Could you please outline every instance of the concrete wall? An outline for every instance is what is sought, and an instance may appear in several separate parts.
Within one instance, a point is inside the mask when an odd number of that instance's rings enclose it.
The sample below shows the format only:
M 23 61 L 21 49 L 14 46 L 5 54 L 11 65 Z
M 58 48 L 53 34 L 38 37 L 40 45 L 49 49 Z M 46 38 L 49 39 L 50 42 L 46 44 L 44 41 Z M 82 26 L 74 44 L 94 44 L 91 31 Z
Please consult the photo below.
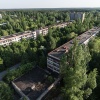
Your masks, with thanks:
M 38 100 L 42 100 L 42 99 L 52 88 L 56 86 L 56 84 L 62 79 L 60 78 L 59 78 L 47 88 L 37 99 Z
M 30 100 L 20 89 L 20 87 L 19 89 L 13 81 L 12 84 L 16 92 L 22 97 L 24 97 L 28 100 Z

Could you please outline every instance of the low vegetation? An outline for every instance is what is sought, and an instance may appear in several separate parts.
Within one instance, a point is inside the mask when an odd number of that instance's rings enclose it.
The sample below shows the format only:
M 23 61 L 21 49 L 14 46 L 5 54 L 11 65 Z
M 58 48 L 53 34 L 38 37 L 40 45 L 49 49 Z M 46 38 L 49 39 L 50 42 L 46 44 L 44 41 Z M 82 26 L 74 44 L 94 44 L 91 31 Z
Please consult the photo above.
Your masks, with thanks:
M 4 76 L 3 80 L 7 83 L 9 83 L 15 79 L 30 71 L 30 69 L 31 71 L 33 67 L 32 63 L 29 63 L 22 65 L 18 68 L 14 70 L 8 71 L 8 73 Z
M 10 89 L 9 85 L 3 82 L 0 82 L 0 100 L 13 100 L 13 96 L 12 95 L 13 91 Z

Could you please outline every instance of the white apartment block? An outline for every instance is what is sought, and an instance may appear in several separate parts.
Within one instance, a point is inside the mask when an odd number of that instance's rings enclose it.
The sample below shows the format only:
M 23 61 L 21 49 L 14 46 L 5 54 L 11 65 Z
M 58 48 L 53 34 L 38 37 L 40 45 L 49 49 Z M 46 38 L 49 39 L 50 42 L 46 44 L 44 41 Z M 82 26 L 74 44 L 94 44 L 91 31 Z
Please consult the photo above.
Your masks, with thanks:
M 23 33 L 18 33 L 20 34 L 17 33 L 12 35 L 6 36 L 1 37 L 0 40 L 0 45 L 6 46 L 11 44 L 13 42 L 17 42 L 22 40 L 23 39 L 28 39 L 32 38 L 36 39 L 36 31 L 26 31 Z
M 36 30 L 37 36 L 40 34 L 42 34 L 44 36 L 48 34 L 48 28 L 42 28 L 38 30 Z
M 0 14 L 0 19 L 2 19 L 2 14 Z
M 2 45 L 6 46 L 12 44 L 12 42 L 17 42 L 22 40 L 23 39 L 28 39 L 32 38 L 36 39 L 39 34 L 42 34 L 44 36 L 48 34 L 48 31 L 49 27 L 44 27 L 46 28 L 42 28 L 38 30 L 34 31 L 26 31 L 22 33 L 17 33 L 12 35 L 6 36 L 1 37 L 0 40 L 0 45 Z M 66 26 L 67 26 L 73 22 L 64 22 L 66 23 L 61 23 L 53 26 L 51 27 L 55 27 L 64 28 Z

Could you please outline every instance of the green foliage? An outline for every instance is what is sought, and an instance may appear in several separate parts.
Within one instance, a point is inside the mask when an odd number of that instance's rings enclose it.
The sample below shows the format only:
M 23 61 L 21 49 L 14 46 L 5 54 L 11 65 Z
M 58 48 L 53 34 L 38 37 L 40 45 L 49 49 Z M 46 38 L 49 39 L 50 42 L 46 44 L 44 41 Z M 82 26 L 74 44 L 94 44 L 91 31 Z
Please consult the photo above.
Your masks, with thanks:
M 78 35 L 73 32 L 72 32 L 66 36 L 68 37 L 66 38 L 70 39 L 74 38 Z
M 54 82 L 54 78 L 52 76 L 48 76 L 47 79 L 50 83 Z
M 95 52 L 93 53 L 97 52 L 95 53 L 100 53 L 100 38 L 98 37 L 99 38 L 92 39 L 89 43 L 90 52 L 92 53 Z
M 0 100 L 13 100 L 12 93 L 13 93 L 9 86 L 7 86 L 9 85 L 3 82 L 0 82 Z
M 22 65 L 18 68 L 14 70 L 8 71 L 8 73 L 4 76 L 3 80 L 8 83 L 9 83 L 15 79 L 16 78 L 21 76 L 26 73 L 30 71 L 33 67 L 32 63 L 28 63 L 23 65 Z
M 3 60 L 0 56 L 0 68 L 3 64 Z
M 91 58 L 88 48 L 86 46 L 78 45 L 79 44 L 75 41 L 74 45 L 73 46 L 69 51 L 68 54 L 65 54 L 61 61 L 61 74 L 64 78 L 64 86 L 63 90 L 64 98 L 68 99 L 69 100 L 83 100 L 87 98 L 92 92 L 92 88 L 93 90 L 96 86 L 96 81 L 97 71 L 95 68 L 94 70 L 90 72 L 88 71 L 88 67 L 87 65 L 89 62 Z
M 94 69 L 93 71 L 89 73 L 87 83 L 88 87 L 90 87 L 92 89 L 96 88 L 97 84 L 95 80 L 97 76 L 97 69 Z
M 44 54 L 42 54 L 39 59 L 39 66 L 43 68 L 47 67 L 46 66 L 46 61 L 47 59 Z
M 54 49 L 56 46 L 56 40 L 51 36 L 53 35 L 48 35 L 47 38 L 47 47 L 49 51 Z
M 89 42 L 89 49 L 92 56 L 92 58 L 89 64 L 90 65 L 90 69 L 93 70 L 95 68 L 97 68 L 98 73 L 97 80 L 97 86 L 90 97 L 89 100 L 99 100 L 100 98 L 100 93 L 99 95 L 100 87 L 100 37 L 98 36 L 97 38 L 93 39 Z M 91 77 L 93 77 L 91 76 L 95 77 L 95 74 L 94 76 L 90 74 L 89 78 L 90 76 L 89 80 L 92 81 Z M 94 81 L 93 84 L 88 83 L 91 85 L 89 86 L 95 87 L 93 86 L 95 83 Z M 94 71 L 94 73 L 95 73 L 95 72 Z
M 60 29 L 58 28 L 49 28 L 49 32 L 48 32 L 47 36 L 45 36 L 39 35 L 36 40 L 32 39 L 28 40 L 25 40 L 25 39 L 20 42 L 16 43 L 12 43 L 12 45 L 10 46 L 5 47 L 5 48 L 0 46 L 0 57 L 2 58 L 3 62 L 2 70 L 6 69 L 20 62 L 25 63 L 30 62 L 34 62 L 38 65 L 39 65 L 43 62 L 45 63 L 41 66 L 46 66 L 46 61 L 41 60 L 44 59 L 46 59 L 47 53 L 63 44 L 68 41 L 76 35 L 75 33 L 80 34 L 85 31 L 92 27 L 95 22 L 93 21 L 97 21 L 99 18 L 99 12 L 97 12 L 96 11 L 96 16 L 94 16 L 95 13 L 91 12 L 86 12 L 86 17 L 84 22 L 82 23 L 80 20 L 76 21 L 75 21 L 70 25 L 66 27 Z M 12 34 L 18 32 L 22 32 L 25 30 L 34 30 L 39 29 L 42 25 L 42 27 L 52 25 L 57 24 L 57 20 L 59 22 L 64 22 L 67 20 L 69 20 L 69 15 L 68 11 L 15 11 L 9 12 L 11 11 L 5 11 L 3 18 L 3 20 L 0 20 L 1 23 L 6 22 L 7 22 L 7 24 L 3 26 L 0 26 L 0 35 L 2 36 L 3 34 L 6 35 Z M 44 51 L 39 49 L 41 45 L 44 46 L 45 50 Z M 91 19 L 88 19 L 88 17 L 91 17 Z M 42 53 L 39 53 L 43 51 L 43 55 Z M 6 17 L 5 15 L 6 13 Z M 91 22 L 91 26 L 90 24 Z
M 0 20 L 0 24 L 3 23 L 7 22 L 6 23 L 8 24 L 0 26 L 1 30 L 5 30 L 5 32 L 3 32 L 3 34 L 0 33 L 0 35 L 3 35 L 1 36 L 6 35 L 7 35 L 7 32 L 8 34 L 10 29 L 11 31 L 10 35 L 11 34 L 13 34 L 15 32 L 22 32 L 24 29 L 24 31 L 27 30 L 32 30 L 39 29 L 39 28 L 55 24 L 57 20 L 61 22 L 68 21 L 69 19 L 69 14 L 68 12 L 54 11 L 35 11 L 32 10 L 28 11 L 10 11 L 0 12 L 1 13 L 3 14 L 3 18 L 4 19 Z

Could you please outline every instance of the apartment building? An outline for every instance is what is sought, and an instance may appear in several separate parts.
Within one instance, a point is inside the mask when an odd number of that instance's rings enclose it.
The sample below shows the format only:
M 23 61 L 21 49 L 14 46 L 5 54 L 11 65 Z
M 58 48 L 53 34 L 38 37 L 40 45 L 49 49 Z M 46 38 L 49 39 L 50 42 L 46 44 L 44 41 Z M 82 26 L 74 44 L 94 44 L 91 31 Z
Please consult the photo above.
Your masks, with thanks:
M 2 14 L 0 14 L 0 19 L 2 19 Z
M 70 20 L 78 20 L 79 19 L 83 22 L 85 18 L 85 13 L 79 12 L 71 12 L 70 15 Z
M 47 68 L 53 71 L 53 72 L 60 73 L 60 60 L 63 55 L 63 54 L 68 53 L 68 52 L 70 48 L 73 44 L 74 39 L 70 40 L 70 41 L 66 43 L 54 50 L 49 53 L 48 52 L 47 63 Z M 99 34 L 100 28 L 100 27 L 98 28 L 99 27 L 95 27 L 91 29 L 78 36 L 76 39 L 79 41 L 79 44 L 85 44 L 86 45 L 92 37 L 94 37 L 98 32 Z
M 17 42 L 21 40 L 24 38 L 24 39 L 30 39 L 30 38 L 33 38 L 36 39 L 39 34 L 42 34 L 44 36 L 48 34 L 48 29 L 49 29 L 49 27 L 41 28 L 42 29 L 36 30 L 36 31 L 26 31 L 22 33 L 16 33 L 17 34 L 9 35 L 9 36 L 4 36 L 0 38 L 0 45 L 3 45 L 6 46 L 12 44 L 12 42 Z M 65 26 L 67 26 L 73 22 L 65 22 L 65 23 L 61 23 L 54 26 L 53 26 L 52 27 L 59 27 L 59 28 L 64 28 Z M 50 26 L 51 27 L 51 26 Z
M 12 35 L 6 36 L 1 37 L 0 40 L 0 45 L 6 46 L 12 44 L 12 42 L 17 42 L 23 39 L 28 39 L 32 38 L 36 39 L 36 31 L 26 31 L 23 33 L 18 33 L 20 34 L 17 33 Z
M 40 34 L 42 34 L 44 37 L 48 32 L 48 28 L 44 27 L 46 28 L 42 28 L 38 30 L 36 30 L 37 36 Z
M 63 28 L 67 26 L 72 23 L 71 21 L 69 22 L 65 22 L 52 26 L 56 28 L 58 27 L 59 28 Z

